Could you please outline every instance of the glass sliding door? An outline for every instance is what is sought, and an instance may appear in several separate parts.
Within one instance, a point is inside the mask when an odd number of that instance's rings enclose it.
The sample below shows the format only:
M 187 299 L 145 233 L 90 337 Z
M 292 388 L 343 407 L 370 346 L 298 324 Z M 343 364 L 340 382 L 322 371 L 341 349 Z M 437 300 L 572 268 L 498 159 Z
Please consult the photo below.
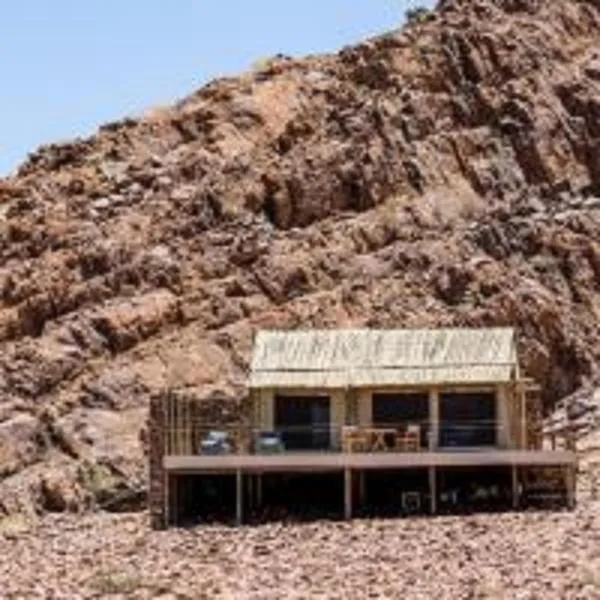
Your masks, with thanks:
M 497 436 L 496 432 L 497 420 L 496 397 L 495 393 L 483 393 L 470 392 L 466 393 L 440 393 L 440 446 L 447 448 L 492 447 L 497 444 Z
M 374 427 L 389 427 L 402 429 L 409 425 L 419 425 L 421 434 L 421 447 L 428 447 L 427 436 L 429 425 L 429 398 L 428 393 L 375 393 L 372 398 L 372 418 Z
M 329 449 L 331 444 L 331 415 L 330 398 L 326 396 L 291 396 L 277 395 L 274 402 L 274 414 L 275 428 L 280 434 L 286 450 L 322 450 Z
M 331 427 L 330 420 L 330 405 L 329 398 L 320 398 L 316 402 L 314 398 L 310 401 L 312 437 L 311 444 L 311 448 L 324 449 L 330 448 L 330 431 Z

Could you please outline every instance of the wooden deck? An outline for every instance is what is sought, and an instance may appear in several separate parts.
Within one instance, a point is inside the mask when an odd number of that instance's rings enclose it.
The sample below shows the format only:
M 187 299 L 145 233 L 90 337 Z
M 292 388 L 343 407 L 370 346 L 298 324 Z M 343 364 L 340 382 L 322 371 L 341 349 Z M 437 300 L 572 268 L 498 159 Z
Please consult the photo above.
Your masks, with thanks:
M 577 458 L 575 452 L 558 450 L 538 450 L 534 451 L 510 450 L 471 449 L 448 451 L 399 453 L 346 453 L 324 452 L 287 453 L 271 455 L 238 455 L 234 454 L 215 456 L 198 455 L 194 456 L 164 456 L 163 463 L 165 470 L 172 473 L 234 473 L 238 471 L 246 473 L 321 471 L 392 469 L 504 466 L 530 467 L 537 466 L 571 466 L 576 464 Z

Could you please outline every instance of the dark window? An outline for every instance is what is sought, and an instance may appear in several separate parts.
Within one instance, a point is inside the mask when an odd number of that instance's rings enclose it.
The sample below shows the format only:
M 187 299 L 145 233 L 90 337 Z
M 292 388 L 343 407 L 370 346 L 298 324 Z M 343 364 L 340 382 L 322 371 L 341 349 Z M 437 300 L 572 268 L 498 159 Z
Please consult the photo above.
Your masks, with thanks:
M 326 449 L 330 447 L 330 398 L 325 396 L 312 396 L 308 397 L 292 396 L 275 396 L 275 428 L 280 434 L 287 450 L 319 449 Z
M 494 446 L 496 442 L 496 398 L 494 393 L 442 393 L 440 397 L 440 447 L 461 447 Z
M 381 393 L 373 395 L 372 410 L 373 422 L 375 426 L 391 426 L 401 428 L 411 424 L 418 424 L 421 428 L 421 446 L 427 446 L 427 437 L 429 413 L 429 398 L 427 393 Z

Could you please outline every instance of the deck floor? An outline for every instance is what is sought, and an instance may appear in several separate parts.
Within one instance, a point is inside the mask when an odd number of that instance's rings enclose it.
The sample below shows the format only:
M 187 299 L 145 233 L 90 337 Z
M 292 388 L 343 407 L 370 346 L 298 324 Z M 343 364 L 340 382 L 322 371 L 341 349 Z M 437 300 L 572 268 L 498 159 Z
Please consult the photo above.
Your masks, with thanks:
M 519 450 L 482 450 L 478 449 L 431 452 L 397 453 L 355 453 L 313 452 L 295 453 L 289 452 L 271 455 L 165 456 L 163 460 L 164 467 L 167 471 L 177 473 L 233 472 L 237 471 L 250 472 L 269 472 L 335 471 L 347 469 L 365 470 L 440 467 L 515 466 L 567 466 L 576 464 L 576 456 L 575 452 L 544 450 L 535 451 Z

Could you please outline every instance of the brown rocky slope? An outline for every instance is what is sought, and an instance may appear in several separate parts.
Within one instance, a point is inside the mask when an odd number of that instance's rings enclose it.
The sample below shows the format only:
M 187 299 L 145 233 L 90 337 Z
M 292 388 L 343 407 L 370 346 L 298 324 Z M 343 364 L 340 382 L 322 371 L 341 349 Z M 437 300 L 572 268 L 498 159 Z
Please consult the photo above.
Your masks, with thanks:
M 36 510 L 76 510 L 95 505 L 118 509 L 141 503 L 144 489 L 143 430 L 148 397 L 171 387 L 205 400 L 211 418 L 232 418 L 244 393 L 244 379 L 253 331 L 261 327 L 400 326 L 517 324 L 526 370 L 543 384 L 548 407 L 573 393 L 589 402 L 588 388 L 598 381 L 600 353 L 600 0 L 443 0 L 436 11 L 405 28 L 341 51 L 338 55 L 295 60 L 279 56 L 263 68 L 235 79 L 216 81 L 174 106 L 105 126 L 91 139 L 41 147 L 10 179 L 0 180 L 0 514 Z

